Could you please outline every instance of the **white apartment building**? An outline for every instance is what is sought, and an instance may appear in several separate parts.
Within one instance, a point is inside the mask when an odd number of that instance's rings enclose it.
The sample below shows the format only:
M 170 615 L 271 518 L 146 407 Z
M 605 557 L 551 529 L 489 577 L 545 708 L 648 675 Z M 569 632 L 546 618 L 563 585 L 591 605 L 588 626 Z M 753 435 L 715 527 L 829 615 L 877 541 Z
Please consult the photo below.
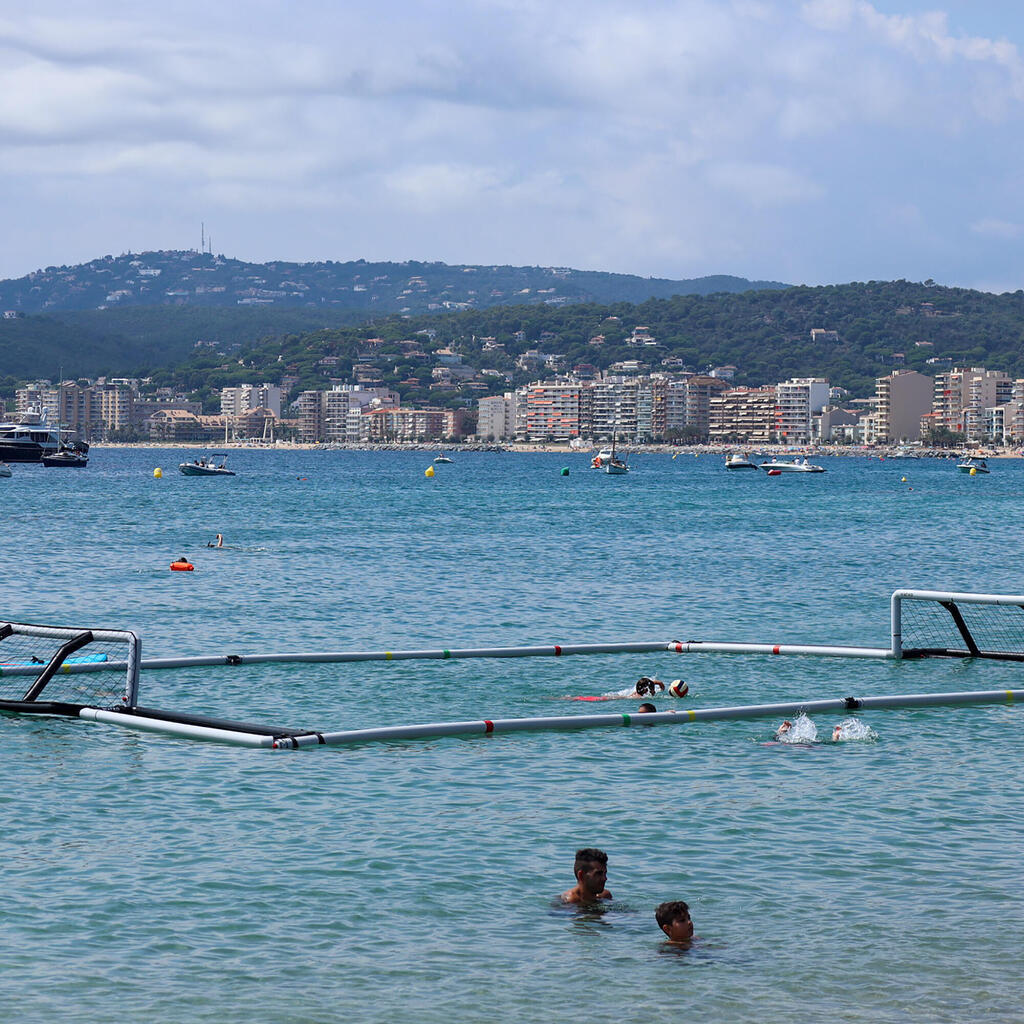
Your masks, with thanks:
M 278 420 L 281 416 L 281 402 L 282 390 L 280 386 L 267 383 L 257 385 L 248 384 L 232 387 L 226 387 L 221 389 L 221 414 L 231 418 L 236 418 L 248 411 L 259 408 L 268 408 Z
M 476 435 L 479 440 L 504 440 L 513 437 L 515 433 L 515 403 L 513 393 L 506 393 L 502 396 L 485 397 L 478 400 L 478 419 Z
M 823 378 L 794 378 L 776 385 L 775 436 L 779 442 L 791 444 L 806 444 L 812 440 L 812 417 L 822 411 L 829 404 L 830 388 L 828 381 Z

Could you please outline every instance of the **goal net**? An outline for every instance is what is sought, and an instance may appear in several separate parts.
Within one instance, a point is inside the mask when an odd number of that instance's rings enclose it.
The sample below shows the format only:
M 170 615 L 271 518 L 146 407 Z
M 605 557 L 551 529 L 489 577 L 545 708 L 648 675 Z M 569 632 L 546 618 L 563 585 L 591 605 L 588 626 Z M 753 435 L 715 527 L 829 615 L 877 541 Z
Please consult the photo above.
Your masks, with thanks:
M 1001 660 L 1024 661 L 1024 596 L 902 590 L 892 595 L 892 643 L 894 656 L 908 658 L 936 656 L 985 658 Z
M 81 707 L 134 707 L 137 700 L 140 648 L 137 636 L 130 631 L 92 630 L 0 622 L 0 709 L 48 714 L 76 714 Z

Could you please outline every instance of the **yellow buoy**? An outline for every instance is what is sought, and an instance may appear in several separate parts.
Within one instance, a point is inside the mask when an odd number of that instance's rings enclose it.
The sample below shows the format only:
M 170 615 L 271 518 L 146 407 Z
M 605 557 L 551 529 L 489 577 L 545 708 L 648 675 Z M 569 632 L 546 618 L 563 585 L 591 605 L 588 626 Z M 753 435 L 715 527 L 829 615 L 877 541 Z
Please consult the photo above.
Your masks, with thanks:
M 434 477 L 435 473 L 433 466 L 428 466 L 425 472 L 425 476 L 429 478 Z
M 977 475 L 977 470 L 975 467 L 971 467 L 969 471 L 969 475 L 973 476 Z
M 154 478 L 159 479 L 163 476 L 161 467 L 154 468 L 153 474 Z
M 905 483 L 907 482 L 907 478 L 905 476 L 901 478 L 901 482 Z

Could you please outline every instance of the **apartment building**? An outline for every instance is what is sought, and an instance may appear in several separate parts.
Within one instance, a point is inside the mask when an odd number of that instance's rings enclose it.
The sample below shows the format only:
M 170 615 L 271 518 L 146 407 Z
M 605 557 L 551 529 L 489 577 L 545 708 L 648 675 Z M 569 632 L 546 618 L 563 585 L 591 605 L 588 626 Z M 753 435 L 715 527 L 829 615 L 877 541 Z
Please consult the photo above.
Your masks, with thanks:
M 328 390 L 314 390 L 302 392 L 297 401 L 299 425 L 299 439 L 305 443 L 355 441 L 361 440 L 360 414 L 375 403 L 379 407 L 399 407 L 400 395 L 388 388 L 364 388 L 358 385 L 336 385 Z
M 267 383 L 257 385 L 249 384 L 221 388 L 221 413 L 232 419 L 237 419 L 247 411 L 266 407 L 279 419 L 281 415 L 281 404 L 282 390 L 280 386 Z
M 578 382 L 559 382 L 549 383 L 537 382 L 526 388 L 525 427 L 526 436 L 532 441 L 552 440 L 563 441 L 580 435 L 580 396 L 582 385 Z
M 955 368 L 947 372 L 938 374 L 935 378 L 932 411 L 938 414 L 935 418 L 936 425 L 958 433 L 962 433 L 972 440 L 980 440 L 984 437 L 985 408 L 1004 404 L 1012 399 L 1014 383 L 1004 371 L 990 371 L 983 368 Z
M 820 412 L 828 405 L 830 392 L 829 382 L 823 378 L 794 378 L 776 385 L 775 437 L 780 443 L 805 444 L 812 440 L 812 417 Z
M 359 440 L 374 443 L 437 440 L 459 440 L 463 434 L 464 409 L 377 407 L 367 407 L 360 413 L 361 425 Z
M 864 440 L 868 443 L 894 443 L 916 440 L 920 435 L 921 418 L 931 409 L 935 386 L 935 379 L 911 370 L 898 370 L 887 376 L 876 380 L 876 394 L 873 412 L 865 424 Z
M 478 419 L 476 433 L 479 440 L 504 440 L 513 437 L 515 433 L 515 403 L 513 393 L 506 393 L 502 396 L 483 397 L 478 400 Z
M 710 398 L 708 437 L 713 442 L 736 442 L 748 444 L 767 444 L 774 440 L 776 420 L 776 385 L 770 385 L 759 388 L 743 387 L 732 388 Z

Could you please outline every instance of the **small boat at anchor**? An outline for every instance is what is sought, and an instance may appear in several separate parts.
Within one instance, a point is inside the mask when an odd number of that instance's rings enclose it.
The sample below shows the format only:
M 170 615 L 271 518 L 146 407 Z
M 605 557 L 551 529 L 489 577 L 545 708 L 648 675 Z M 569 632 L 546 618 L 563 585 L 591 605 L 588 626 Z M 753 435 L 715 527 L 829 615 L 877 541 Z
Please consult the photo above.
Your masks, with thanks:
M 436 464 L 453 464 L 453 460 L 449 457 L 445 456 L 443 452 L 438 454 L 439 455 L 432 460 Z
M 236 476 L 235 472 L 226 467 L 227 454 L 213 454 L 190 462 L 186 462 L 179 465 L 179 471 L 185 476 Z M 214 461 L 219 458 L 219 463 Z
M 751 461 L 747 455 L 738 453 L 732 453 L 726 457 L 725 464 L 725 468 L 730 470 L 745 469 L 757 469 L 758 465 Z
M 71 447 L 62 446 L 58 451 L 52 454 L 43 455 L 40 461 L 44 467 L 53 468 L 85 468 L 88 464 L 88 455 Z

